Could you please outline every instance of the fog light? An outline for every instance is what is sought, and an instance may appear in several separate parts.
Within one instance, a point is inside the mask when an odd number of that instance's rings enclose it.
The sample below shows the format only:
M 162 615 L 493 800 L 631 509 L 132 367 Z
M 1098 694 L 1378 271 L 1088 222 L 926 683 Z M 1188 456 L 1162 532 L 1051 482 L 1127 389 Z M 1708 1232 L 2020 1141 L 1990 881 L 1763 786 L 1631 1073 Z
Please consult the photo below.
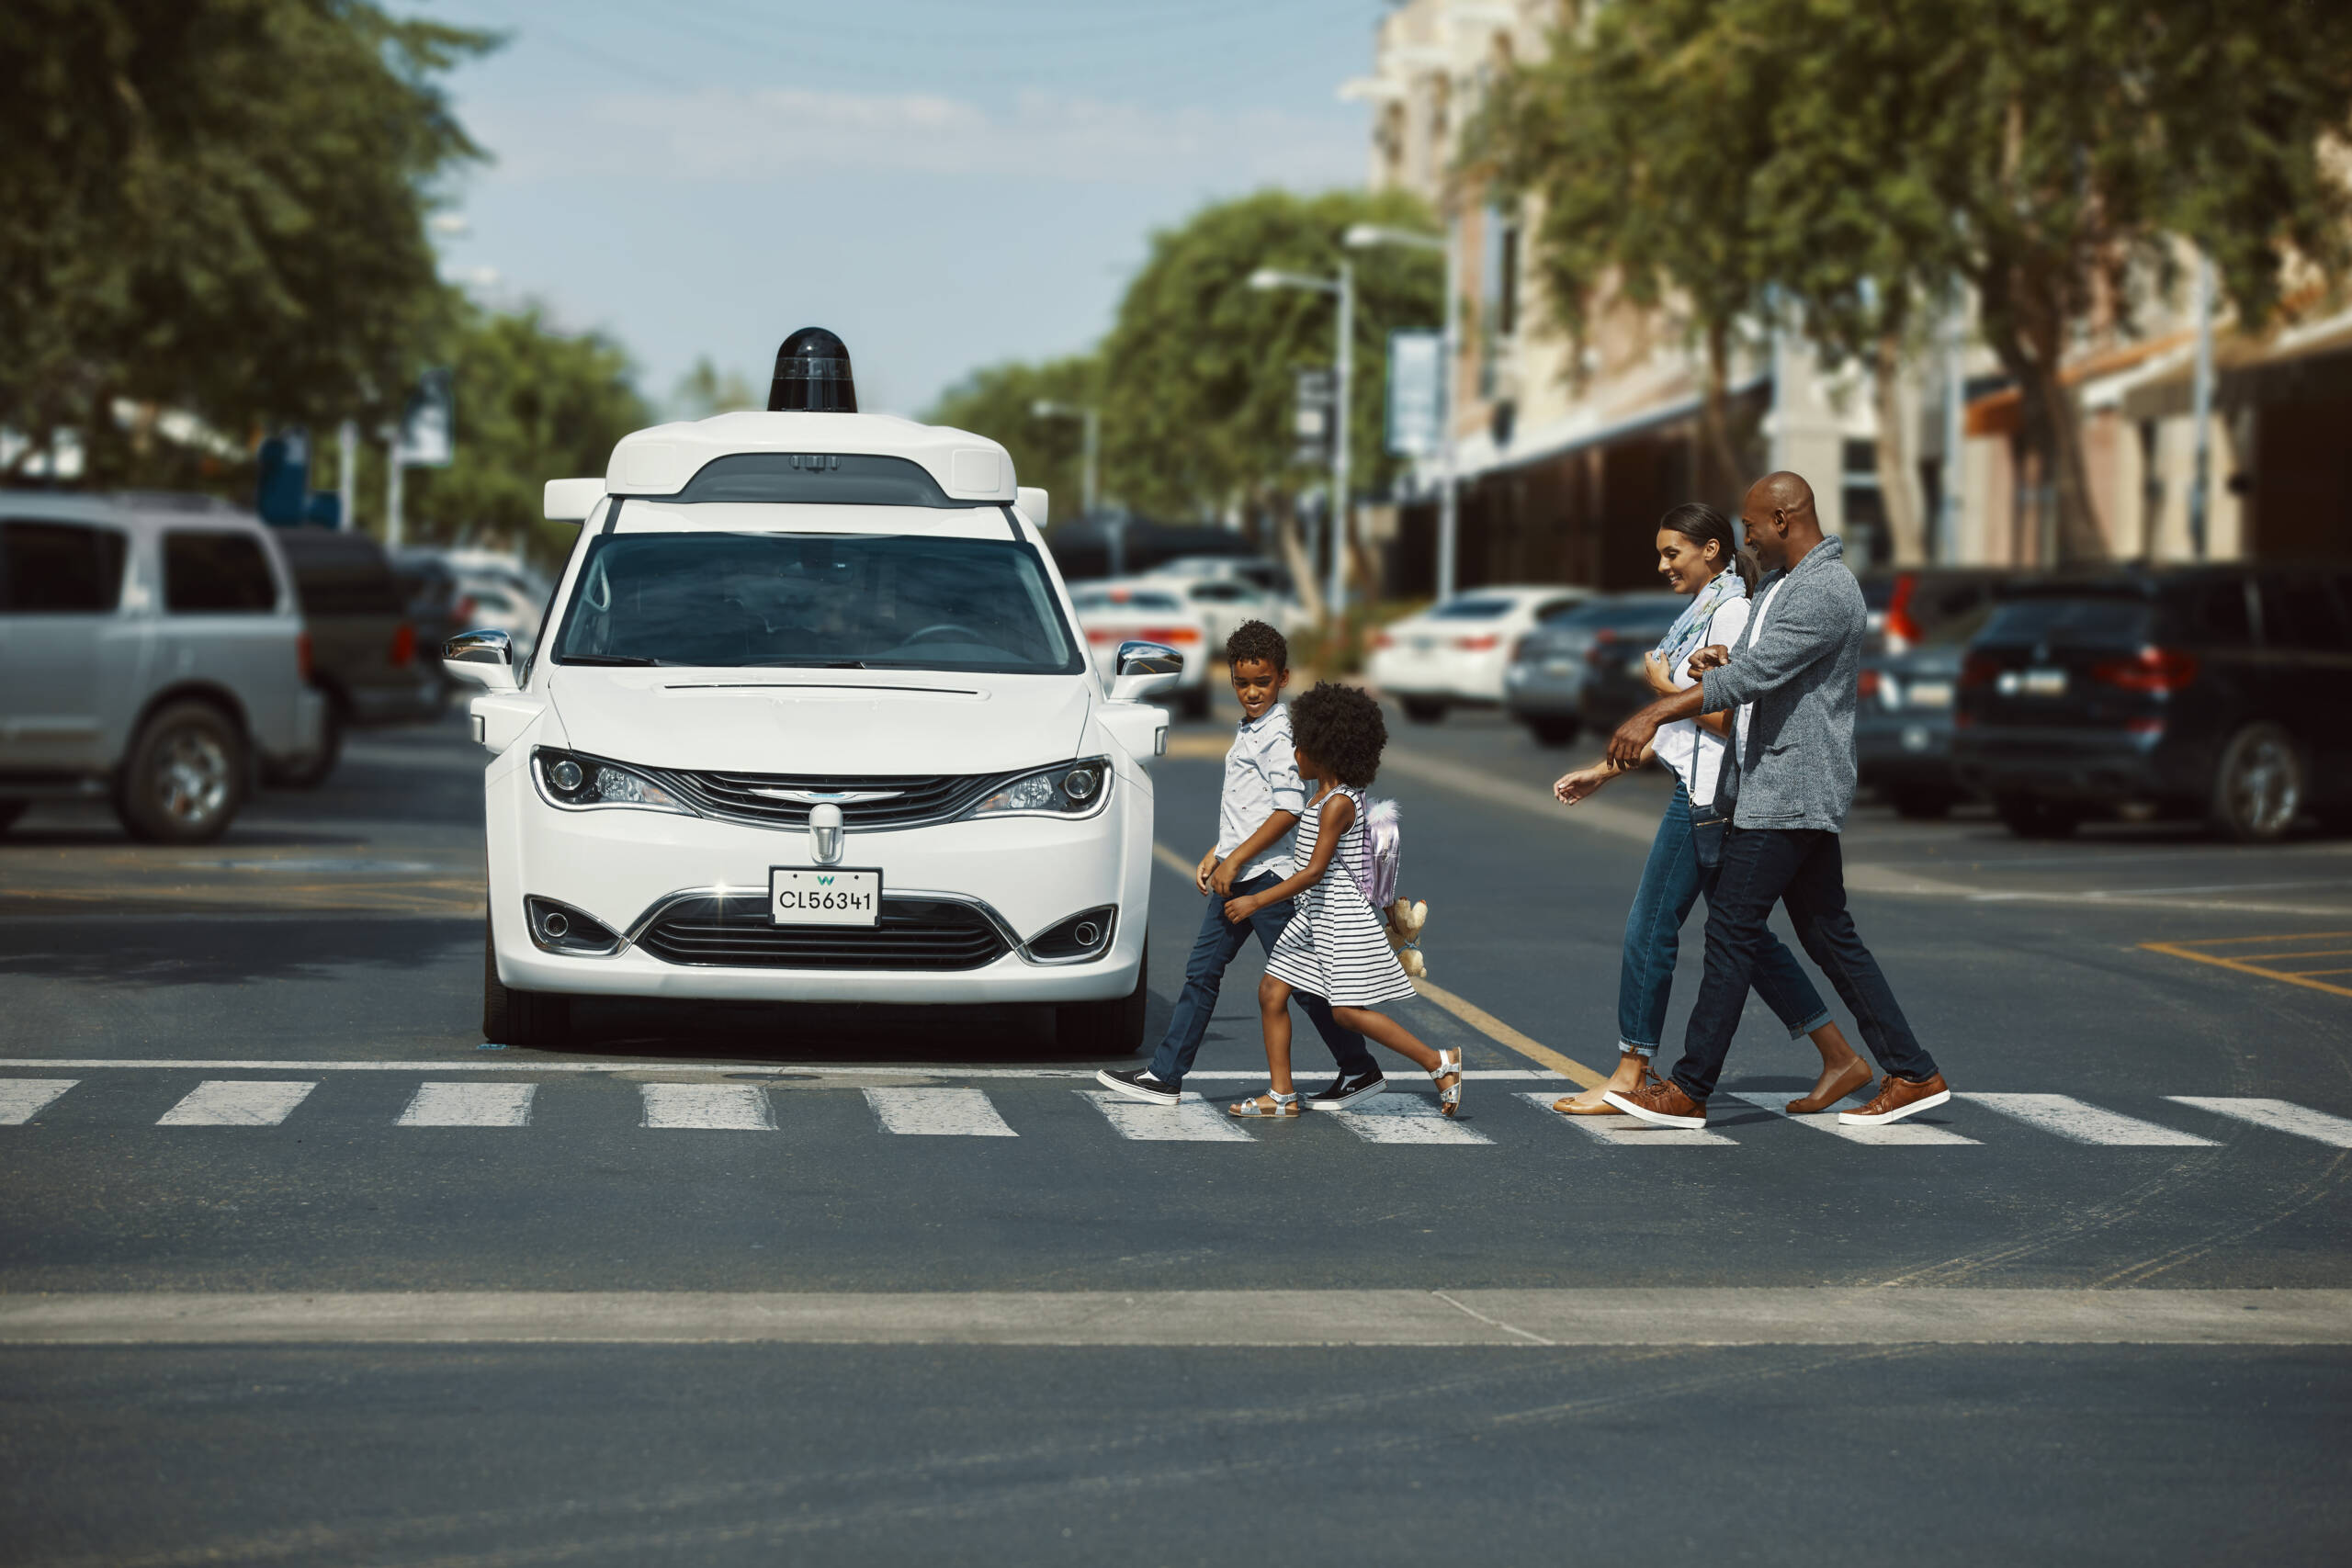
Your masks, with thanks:
M 1115 905 L 1089 909 L 1069 917 L 1032 940 L 1025 950 L 1033 963 L 1069 963 L 1098 957 L 1107 948 L 1117 917 Z
M 570 923 L 566 916 L 558 910 L 547 914 L 542 920 L 542 929 L 548 936 L 559 939 L 567 934 L 570 929 Z
M 1082 921 L 1074 928 L 1072 935 L 1080 948 L 1091 948 L 1100 941 L 1100 929 L 1092 921 Z
M 580 909 L 536 895 L 526 900 L 526 929 L 535 946 L 547 953 L 581 957 L 605 957 L 617 953 L 624 944 L 616 934 Z

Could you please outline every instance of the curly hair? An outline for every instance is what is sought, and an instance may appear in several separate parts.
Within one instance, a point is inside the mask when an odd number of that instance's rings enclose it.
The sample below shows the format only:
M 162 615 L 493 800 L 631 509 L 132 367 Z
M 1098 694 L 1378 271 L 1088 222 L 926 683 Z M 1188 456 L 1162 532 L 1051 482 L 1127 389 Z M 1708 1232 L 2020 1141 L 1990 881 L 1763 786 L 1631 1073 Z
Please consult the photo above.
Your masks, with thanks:
M 1345 784 L 1363 787 L 1373 783 L 1388 737 L 1379 704 L 1360 689 L 1319 681 L 1312 689 L 1290 703 L 1291 724 L 1295 745 Z
M 1250 619 L 1238 626 L 1226 642 L 1226 657 L 1229 666 L 1247 660 L 1266 660 L 1277 673 L 1287 670 L 1287 644 L 1283 633 L 1261 620 Z

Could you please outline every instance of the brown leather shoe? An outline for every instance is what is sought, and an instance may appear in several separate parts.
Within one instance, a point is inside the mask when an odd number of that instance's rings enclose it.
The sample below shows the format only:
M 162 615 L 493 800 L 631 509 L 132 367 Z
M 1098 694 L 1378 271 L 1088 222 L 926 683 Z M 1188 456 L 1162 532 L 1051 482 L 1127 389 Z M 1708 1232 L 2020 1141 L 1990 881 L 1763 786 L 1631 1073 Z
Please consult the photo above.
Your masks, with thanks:
M 1860 1111 L 1840 1111 L 1838 1118 L 1840 1124 L 1870 1126 L 1886 1125 L 1948 1102 L 1951 1094 L 1939 1072 L 1924 1081 L 1915 1082 L 1889 1074 L 1882 1082 L 1877 1095 Z
M 1706 1121 L 1706 1103 L 1693 1100 L 1669 1078 L 1628 1093 L 1611 1090 L 1604 1097 L 1607 1102 L 1639 1120 L 1659 1126 L 1692 1130 L 1704 1128 Z
M 1839 1100 L 1871 1084 L 1872 1077 L 1871 1068 L 1857 1056 L 1835 1074 L 1822 1076 L 1810 1094 L 1788 1103 L 1785 1109 L 1789 1114 L 1812 1114 L 1828 1110 Z

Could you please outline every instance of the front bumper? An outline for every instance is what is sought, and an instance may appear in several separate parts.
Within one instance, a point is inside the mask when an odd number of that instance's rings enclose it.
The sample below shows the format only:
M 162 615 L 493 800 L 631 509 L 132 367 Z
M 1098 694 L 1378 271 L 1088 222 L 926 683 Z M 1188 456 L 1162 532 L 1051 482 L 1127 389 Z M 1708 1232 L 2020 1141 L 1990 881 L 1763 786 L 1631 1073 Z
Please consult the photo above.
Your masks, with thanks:
M 2163 732 L 2138 734 L 2112 730 L 1971 725 L 1956 731 L 1952 745 L 1953 772 L 1964 785 L 1988 795 L 2109 803 L 2156 801 L 2161 803 L 2201 799 L 2208 786 L 2214 761 L 2208 750 Z

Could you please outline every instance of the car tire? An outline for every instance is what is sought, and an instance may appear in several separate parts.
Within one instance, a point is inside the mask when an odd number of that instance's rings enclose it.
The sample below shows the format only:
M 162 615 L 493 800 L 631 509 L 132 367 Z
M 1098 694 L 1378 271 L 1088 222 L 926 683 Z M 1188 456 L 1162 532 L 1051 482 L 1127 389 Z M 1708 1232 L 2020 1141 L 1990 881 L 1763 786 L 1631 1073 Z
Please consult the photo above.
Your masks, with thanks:
M 345 740 L 345 724 L 339 707 L 330 701 L 322 719 L 320 750 L 310 755 L 265 764 L 264 782 L 271 786 L 299 790 L 313 790 L 323 784 L 336 768 Z
M 2208 818 L 2217 834 L 2240 843 L 2277 842 L 2291 829 L 2306 798 L 2306 774 L 2301 749 L 2285 728 L 2266 722 L 2245 726 L 2232 737 L 2222 751 L 2209 807 Z
M 1060 1005 L 1056 1010 L 1057 1046 L 1064 1054 L 1094 1057 L 1132 1055 L 1142 1048 L 1146 1019 L 1148 949 L 1147 942 L 1132 992 L 1125 998 Z
M 2034 796 L 2012 795 L 1996 798 L 1996 810 L 2013 834 L 2020 838 L 2056 840 L 2071 836 L 2082 820 L 2080 812 L 2073 807 Z
M 1442 698 L 1406 696 L 1398 700 L 1407 718 L 1414 723 L 1430 724 L 1440 722 L 1445 717 L 1449 705 Z
M 28 809 L 30 803 L 23 800 L 0 800 L 0 833 L 4 833 L 15 824 Z
M 115 802 L 118 817 L 133 838 L 149 842 L 192 844 L 209 841 L 220 836 L 244 803 L 251 775 L 250 757 L 243 737 L 225 713 L 205 702 L 185 701 L 169 704 L 150 716 L 132 739 L 117 782 Z
M 1582 721 L 1577 716 L 1555 716 L 1531 717 L 1524 722 L 1533 737 L 1540 744 L 1549 747 L 1564 746 L 1572 743 L 1582 732 Z
M 571 1033 L 570 998 L 558 994 L 521 990 L 506 987 L 499 976 L 494 944 L 486 920 L 482 1033 L 487 1043 L 528 1048 L 556 1048 L 565 1043 Z
M 1934 820 L 1948 817 L 1956 802 L 1953 792 L 1941 786 L 1915 784 L 1890 788 L 1888 795 L 1890 803 L 1898 817 L 1911 820 Z

